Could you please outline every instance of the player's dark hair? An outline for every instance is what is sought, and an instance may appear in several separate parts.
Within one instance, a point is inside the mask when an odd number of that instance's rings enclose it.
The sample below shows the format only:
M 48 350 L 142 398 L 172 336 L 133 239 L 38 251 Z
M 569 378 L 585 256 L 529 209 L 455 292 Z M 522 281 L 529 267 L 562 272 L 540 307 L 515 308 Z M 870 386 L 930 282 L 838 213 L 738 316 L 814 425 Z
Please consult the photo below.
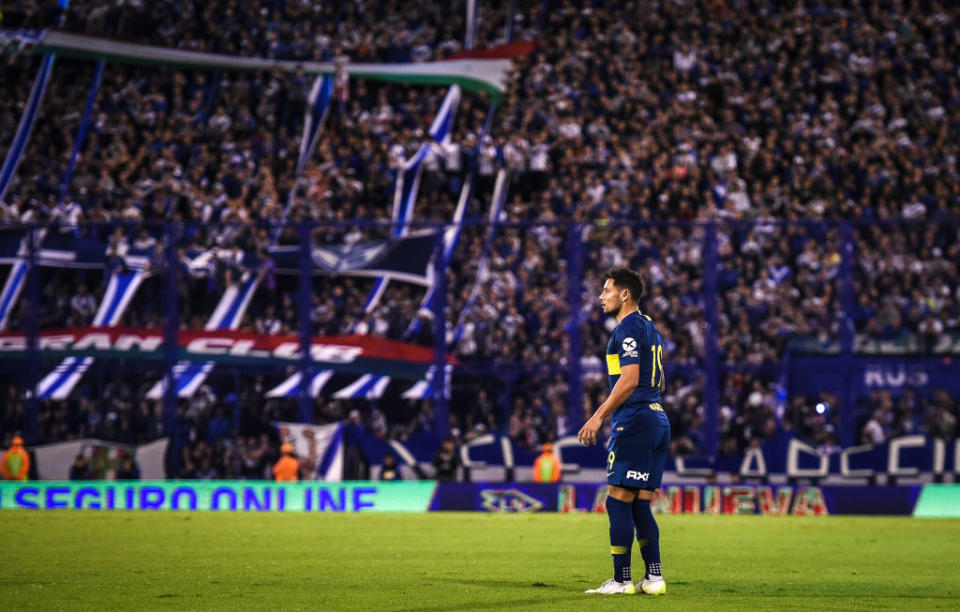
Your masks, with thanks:
M 604 275 L 603 280 L 612 279 L 614 286 L 623 289 L 627 289 L 630 293 L 634 301 L 638 302 L 644 293 L 644 284 L 639 274 L 628 268 L 614 268 L 607 271 Z

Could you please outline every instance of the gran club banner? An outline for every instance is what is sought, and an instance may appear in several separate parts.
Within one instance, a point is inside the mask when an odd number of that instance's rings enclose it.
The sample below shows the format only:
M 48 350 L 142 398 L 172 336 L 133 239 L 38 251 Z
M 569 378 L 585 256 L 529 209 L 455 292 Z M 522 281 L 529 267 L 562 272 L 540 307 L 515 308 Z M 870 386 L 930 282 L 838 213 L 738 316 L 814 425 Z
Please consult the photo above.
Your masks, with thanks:
M 341 336 L 313 337 L 309 353 L 314 363 L 335 371 L 351 373 L 377 373 L 400 378 L 421 379 L 435 360 L 432 348 L 369 336 L 347 335 Z M 219 330 L 180 330 L 178 334 L 178 360 L 244 364 L 295 364 L 301 357 L 299 337 L 291 335 L 267 335 L 241 331 Z M 38 346 L 44 357 L 87 356 L 115 358 L 163 359 L 163 330 L 154 328 L 92 327 L 45 330 L 38 335 Z M 23 357 L 27 350 L 27 336 L 23 333 L 0 333 L 0 357 Z

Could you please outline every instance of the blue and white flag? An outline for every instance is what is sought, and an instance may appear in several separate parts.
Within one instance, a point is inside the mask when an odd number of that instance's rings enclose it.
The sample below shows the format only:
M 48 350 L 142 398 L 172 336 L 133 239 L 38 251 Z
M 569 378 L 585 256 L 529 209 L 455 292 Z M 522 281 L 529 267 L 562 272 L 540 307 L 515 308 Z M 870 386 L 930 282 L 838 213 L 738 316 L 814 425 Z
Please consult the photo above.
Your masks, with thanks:
M 286 380 L 281 384 L 267 392 L 266 398 L 294 397 L 298 395 L 302 378 L 301 372 L 297 372 Z M 310 397 L 317 397 L 325 385 L 333 377 L 333 372 L 329 370 L 325 370 L 313 377 L 309 391 Z
M 433 282 L 431 261 L 434 255 L 437 234 L 430 231 L 421 231 L 388 240 L 313 247 L 311 253 L 314 270 L 326 275 L 379 277 L 427 286 Z M 300 245 L 275 247 L 268 249 L 277 273 L 299 273 L 301 250 Z
M 338 423 L 323 426 L 285 422 L 274 422 L 281 440 L 292 445 L 295 454 L 300 461 L 307 462 L 312 466 L 312 476 L 320 480 L 336 482 L 343 479 L 344 452 L 343 425 Z
M 453 220 L 444 232 L 443 241 L 443 261 L 449 261 L 462 230 L 462 222 L 469 200 L 472 195 L 476 172 L 471 172 L 467 177 L 462 188 Z M 423 323 L 421 318 L 417 316 L 409 325 L 403 338 L 409 339 L 415 336 L 419 331 Z M 436 291 L 436 285 L 431 285 L 421 302 L 420 308 L 431 309 Z
M 392 238 L 399 239 L 405 235 L 412 215 L 422 172 L 422 163 L 429 151 L 429 145 L 423 144 L 413 157 L 407 160 L 402 171 L 398 174 L 394 197 Z M 356 382 L 337 392 L 336 397 L 370 397 L 370 393 L 376 393 L 379 389 L 380 396 L 389 382 L 389 377 L 381 384 L 377 384 L 372 388 L 367 388 L 363 377 Z M 376 308 L 392 276 L 377 276 L 364 305 L 365 311 L 370 312 Z M 299 379 L 297 383 L 292 382 L 292 376 L 268 393 L 275 394 L 285 391 L 287 397 L 296 397 L 301 393 L 300 373 L 293 375 Z M 327 265 L 326 259 L 341 261 L 343 253 L 330 254 L 315 250 L 314 259 L 316 263 Z M 318 386 L 317 381 L 330 372 L 323 370 L 314 375 L 314 379 L 311 383 L 311 390 L 322 388 L 322 384 Z
M 111 275 L 106 291 L 93 321 L 93 327 L 113 327 L 118 324 L 145 276 L 142 270 L 130 270 L 123 272 L 116 272 Z M 60 400 L 66 399 L 94 361 L 94 357 L 67 357 L 50 373 L 41 380 L 38 386 L 38 398 Z
M 479 264 L 475 281 L 464 307 L 458 317 L 458 322 L 453 334 L 451 344 L 454 348 L 462 337 L 465 322 L 476 302 L 483 284 L 488 274 L 490 256 L 498 220 L 506 202 L 510 177 L 510 172 L 502 167 L 498 173 L 495 184 L 488 221 L 487 233 Z
M 470 196 L 471 197 L 476 173 L 470 173 L 465 181 L 451 225 L 444 233 L 443 242 L 443 253 L 444 261 L 448 261 L 455 247 L 462 229 L 462 222 Z M 431 284 L 421 302 L 420 309 L 431 309 L 437 288 L 435 284 Z M 416 317 L 409 325 L 404 335 L 404 339 L 408 340 L 417 334 L 423 324 L 423 318 Z M 407 393 L 418 394 L 423 387 L 430 386 L 430 393 L 433 394 L 433 385 L 428 385 L 428 380 L 426 379 L 415 384 Z M 376 379 L 385 379 L 384 387 L 391 380 L 387 377 L 377 376 Z M 407 397 L 406 393 L 402 396 Z
M 477 167 L 474 166 L 466 178 L 452 223 L 445 232 L 443 252 L 444 261 L 448 261 L 458 241 L 462 228 L 462 221 L 468 201 L 472 197 L 473 187 L 477 174 Z M 485 266 L 482 261 L 489 258 L 489 250 L 492 243 L 495 221 L 499 216 L 506 199 L 510 176 L 506 170 L 500 169 L 491 202 L 489 225 L 484 254 L 481 259 L 481 267 Z M 428 397 L 435 396 L 435 385 L 429 372 L 427 378 L 418 382 L 405 393 L 404 398 L 408 393 L 413 397 L 422 397 L 429 393 Z M 492 105 L 477 142 L 477 151 L 489 131 L 496 105 Z M 404 338 L 412 338 L 420 329 L 423 324 L 422 319 L 416 318 L 410 323 Z M 421 308 L 432 309 L 436 286 L 431 286 L 421 303 Z M 462 330 L 462 322 L 458 326 L 448 344 L 453 349 L 459 341 Z M 481 280 L 479 274 L 470 293 L 475 296 Z M 468 16 L 476 17 L 476 7 L 471 8 L 468 4 Z M 444 394 L 449 398 L 449 372 Z
M 88 237 L 78 237 L 72 232 L 67 233 L 41 230 L 34 230 L 37 247 L 35 254 L 38 266 L 83 269 L 103 269 L 109 263 L 108 250 L 108 243 Z M 0 263 L 14 264 L 29 257 L 28 232 L 11 231 L 0 234 Z M 142 249 L 130 248 L 123 260 L 127 267 L 141 269 L 146 268 L 153 253 L 153 248 Z
M 431 144 L 425 142 L 412 157 L 407 160 L 397 177 L 394 194 L 392 216 L 393 226 L 390 237 L 399 238 L 406 235 L 413 214 L 422 172 L 422 163 L 431 150 Z M 461 97 L 461 88 L 455 85 L 449 89 L 430 129 L 430 134 L 433 141 L 439 145 L 450 141 L 457 108 Z M 359 397 L 367 397 L 370 393 L 383 392 L 390 380 L 386 377 L 371 376 L 374 379 L 368 389 L 367 380 L 361 379 L 337 392 L 341 394 L 359 393 Z M 364 304 L 365 312 L 372 312 L 378 305 L 390 281 L 390 277 L 380 275 L 375 281 Z M 272 397 L 295 397 L 300 394 L 302 386 L 299 372 L 269 391 Z M 329 371 L 321 371 L 315 374 L 310 388 L 311 396 L 316 397 L 312 392 L 316 388 L 318 393 L 329 379 Z
M 422 163 L 431 150 L 430 143 L 424 143 L 413 156 L 405 162 L 402 172 L 398 175 L 394 193 L 393 212 L 393 224 L 392 237 L 402 237 L 408 230 L 409 223 L 412 218 L 422 173 Z M 431 136 L 438 145 L 449 141 L 457 107 L 460 100 L 460 88 L 456 86 L 450 88 L 430 129 Z M 375 283 L 365 303 L 366 312 L 372 312 L 379 303 L 389 281 L 389 278 L 381 277 Z
M 436 371 L 436 366 L 431 366 L 426 376 L 423 380 L 419 381 L 402 394 L 403 399 L 408 399 L 427 400 L 435 398 L 437 391 L 437 383 L 435 375 Z M 451 379 L 453 368 L 451 365 L 446 365 L 444 369 L 445 373 L 444 395 L 448 400 L 451 395 Z
M 26 262 L 22 260 L 18 260 L 12 266 L 7 280 L 0 295 L 0 331 L 5 329 L 9 315 L 12 310 L 25 283 L 27 275 L 28 267 Z
M 28 142 L 52 71 L 55 55 L 52 54 L 44 57 L 12 145 L 0 171 L 0 201 L 4 197 Z M 23 259 L 18 259 L 13 262 L 11 272 L 0 296 L 0 330 L 5 329 L 8 317 L 26 280 L 28 267 Z M 88 126 L 91 109 L 101 80 L 103 65 L 102 60 L 95 70 L 94 79 L 67 172 L 64 177 L 61 192 L 61 202 L 67 187 Z M 26 251 L 26 243 L 21 248 L 21 252 Z M 39 243 L 44 233 L 41 229 Z
M 327 116 L 333 91 L 333 76 L 316 76 L 308 97 L 308 105 L 305 115 L 304 127 L 299 149 L 299 157 L 296 172 L 299 177 L 315 149 L 319 132 Z
M 407 232 L 409 223 L 412 218 L 422 173 L 422 163 L 430 151 L 430 146 L 424 143 L 412 157 L 405 161 L 402 170 L 398 175 L 395 187 L 393 206 L 393 227 L 390 235 L 395 238 L 402 236 Z
M 462 94 L 460 86 L 453 85 L 449 90 L 430 128 L 429 133 L 434 142 L 441 145 L 447 145 L 451 141 L 456 112 Z
M 333 88 L 333 76 L 321 76 L 315 78 L 308 97 L 308 103 L 304 116 L 304 125 L 299 146 L 298 160 L 296 170 L 295 181 L 289 190 L 286 203 L 282 215 L 282 221 L 286 221 L 293 207 L 300 184 L 299 180 L 307 163 L 312 156 L 316 146 L 318 136 L 328 114 Z M 273 244 L 279 238 L 281 231 L 281 226 L 274 229 Z
M 241 282 L 228 287 L 221 298 L 214 312 L 205 326 L 205 330 L 235 330 L 241 322 L 252 297 L 258 285 L 258 278 L 251 274 Z M 178 397 L 191 397 L 213 369 L 215 362 L 179 362 L 174 368 L 175 387 Z M 165 386 L 165 380 L 160 380 L 147 393 L 147 399 L 159 399 L 163 397 Z
M 424 144 L 413 158 L 407 164 L 398 182 L 394 203 L 394 219 L 403 219 L 403 224 L 395 225 L 395 231 L 398 226 L 401 234 L 406 231 L 405 227 L 411 218 L 422 171 L 421 164 L 429 150 L 430 145 Z M 452 86 L 447 94 L 430 129 L 431 138 L 438 144 L 448 144 L 451 140 L 456 111 L 462 94 L 459 86 Z M 336 393 L 334 397 L 375 399 L 381 397 L 391 379 L 384 376 L 367 375 Z M 444 237 L 444 255 L 448 257 L 459 235 L 458 227 L 462 220 L 472 185 L 471 179 L 463 187 L 453 222 L 454 227 L 446 231 Z M 370 312 L 375 309 L 384 292 L 390 277 L 381 277 L 376 282 L 366 304 L 366 311 Z M 432 302 L 435 288 L 431 286 L 421 303 L 421 307 L 428 307 Z M 419 329 L 419 319 L 414 320 L 405 337 L 413 336 Z
M 389 377 L 365 374 L 351 384 L 334 393 L 333 397 L 337 399 L 377 399 L 383 396 L 385 390 L 390 381 Z

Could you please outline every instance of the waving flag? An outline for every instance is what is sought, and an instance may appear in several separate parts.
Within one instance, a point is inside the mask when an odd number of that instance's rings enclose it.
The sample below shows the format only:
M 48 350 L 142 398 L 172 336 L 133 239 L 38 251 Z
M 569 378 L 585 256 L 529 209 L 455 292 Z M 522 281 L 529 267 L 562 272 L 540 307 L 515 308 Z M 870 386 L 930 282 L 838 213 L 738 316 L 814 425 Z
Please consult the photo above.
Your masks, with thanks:
M 412 219 L 422 171 L 422 163 L 430 150 L 430 144 L 424 143 L 412 157 L 406 161 L 402 170 L 398 175 L 395 187 L 392 213 L 393 225 L 390 237 L 401 240 L 407 233 L 409 224 Z M 450 142 L 456 111 L 462 95 L 460 87 L 452 86 L 446 95 L 430 128 L 431 137 L 436 143 Z M 339 391 L 342 397 L 346 394 L 358 393 L 365 397 L 380 397 L 389 382 L 389 377 L 382 381 L 377 376 L 369 386 L 365 376 L 361 379 Z M 370 312 L 376 308 L 391 278 L 395 278 L 412 282 L 411 278 L 403 278 L 395 274 L 380 275 L 372 287 L 364 304 L 365 311 Z M 272 397 L 294 397 L 300 394 L 302 386 L 302 377 L 298 372 L 267 393 Z M 315 398 L 329 379 L 329 371 L 323 370 L 314 375 L 309 388 L 311 395 Z
M 205 326 L 205 330 L 235 330 L 240 324 L 258 284 L 256 276 L 251 274 L 243 281 L 228 287 L 221 298 L 215 311 Z M 215 362 L 180 362 L 174 368 L 175 387 L 178 397 L 191 397 L 213 369 Z M 161 380 L 152 387 L 146 396 L 150 399 L 161 399 L 165 389 L 165 381 Z
M 315 148 L 319 132 L 327 116 L 333 90 L 333 76 L 318 76 L 314 81 L 308 97 L 309 106 L 306 112 L 304 128 L 301 140 L 297 170 L 298 175 L 302 173 L 304 167 L 312 155 Z
M 465 320 L 475 304 L 484 280 L 488 273 L 490 255 L 496 228 L 496 224 L 507 198 L 510 172 L 502 167 L 497 174 L 488 221 L 487 233 L 483 250 L 480 259 L 477 271 L 477 278 L 469 295 L 463 309 L 458 317 L 458 322 L 451 345 L 457 346 L 462 336 Z
M 38 114 L 53 67 L 55 56 L 51 54 L 44 56 L 12 143 L 0 171 L 0 201 L 4 198 L 11 183 L 26 147 Z M 0 298 L 0 330 L 4 329 L 6 322 L 26 279 L 27 265 L 23 259 L 18 259 L 14 262 Z
M 0 33 L 0 44 L 19 44 L 35 53 L 44 54 L 55 53 L 62 56 L 140 64 L 161 64 L 196 70 L 262 71 L 267 72 L 277 69 L 290 73 L 302 68 L 303 73 L 317 75 L 336 75 L 337 65 L 333 62 L 322 62 L 272 59 L 190 51 L 172 48 L 145 45 L 45 29 L 38 34 L 34 31 L 2 29 Z M 349 77 L 402 83 L 450 86 L 457 85 L 472 91 L 486 91 L 494 97 L 501 97 L 506 91 L 513 58 L 533 52 L 534 44 L 527 42 L 501 46 L 491 49 L 466 52 L 442 61 L 402 64 L 370 63 L 349 63 L 344 67 Z
M 302 376 L 302 372 L 298 372 L 287 379 L 280 385 L 272 389 L 265 394 L 266 398 L 295 397 L 299 392 Z M 329 370 L 325 370 L 312 378 L 311 385 L 308 392 L 311 397 L 317 397 L 325 385 L 332 377 L 334 373 Z
M 26 280 L 28 267 L 26 262 L 22 260 L 18 260 L 13 265 L 7 280 L 0 295 L 0 331 L 5 329 L 8 317 L 19 295 Z
M 315 273 L 342 276 L 355 276 L 391 279 L 426 286 L 432 286 L 432 269 L 430 263 L 433 256 L 436 234 L 425 230 L 389 240 L 353 243 L 313 247 L 311 254 Z M 278 273 L 298 273 L 300 264 L 300 245 L 274 247 L 268 250 Z
M 116 272 L 112 274 L 102 301 L 93 321 L 95 327 L 112 327 L 116 326 L 143 280 L 144 274 L 142 270 L 132 270 L 124 272 Z M 38 397 L 60 400 L 66 399 L 75 386 L 93 363 L 94 357 L 67 357 L 49 374 L 42 379 L 38 386 Z
M 312 466 L 313 475 L 320 480 L 329 481 L 342 481 L 343 473 L 344 448 L 343 441 L 343 425 L 338 423 L 326 425 L 313 425 L 285 422 L 274 422 L 273 425 L 277 428 L 280 439 L 291 444 L 297 456 Z
M 389 377 L 367 374 L 362 376 L 353 383 L 336 392 L 333 397 L 339 399 L 356 399 L 360 398 L 369 399 L 376 399 L 381 397 L 390 381 Z
M 315 78 L 308 97 L 308 105 L 304 114 L 304 125 L 299 148 L 298 160 L 295 174 L 297 179 L 289 190 L 286 204 L 282 214 L 282 220 L 286 221 L 294 204 L 297 191 L 300 186 L 300 178 L 307 163 L 313 154 L 319 133 L 327 117 L 333 90 L 333 76 L 319 76 Z M 281 227 L 276 227 L 271 244 L 275 244 L 281 233 Z
M 420 400 L 433 399 L 437 394 L 436 366 L 431 366 L 426 376 L 423 380 L 417 382 L 401 395 L 405 399 L 416 399 Z M 443 388 L 446 399 L 450 399 L 451 381 L 453 367 L 447 364 L 444 368 L 445 383 Z

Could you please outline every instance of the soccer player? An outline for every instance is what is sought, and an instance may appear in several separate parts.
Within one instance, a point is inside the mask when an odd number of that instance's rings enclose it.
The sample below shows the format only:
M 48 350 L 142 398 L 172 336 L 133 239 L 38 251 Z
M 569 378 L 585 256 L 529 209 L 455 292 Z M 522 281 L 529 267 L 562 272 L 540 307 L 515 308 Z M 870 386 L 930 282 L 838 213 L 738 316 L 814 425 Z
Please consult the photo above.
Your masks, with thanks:
M 645 289 L 639 274 L 625 268 L 617 268 L 606 273 L 599 300 L 605 314 L 615 316 L 618 324 L 608 344 L 606 356 L 611 391 L 609 395 L 578 433 L 580 444 L 594 445 L 605 418 L 611 416 L 612 433 L 608 443 L 607 478 L 609 489 L 606 506 L 610 526 L 609 533 L 614 569 L 613 577 L 588 593 L 612 594 L 637 592 L 631 577 L 631 549 L 635 530 L 646 569 L 645 577 L 638 586 L 644 594 L 661 595 L 667 593 L 661 570 L 658 527 L 650 507 L 654 491 L 660 486 L 670 439 L 670 426 L 660 402 L 664 385 L 662 339 L 651 318 L 638 310 L 638 302 Z

